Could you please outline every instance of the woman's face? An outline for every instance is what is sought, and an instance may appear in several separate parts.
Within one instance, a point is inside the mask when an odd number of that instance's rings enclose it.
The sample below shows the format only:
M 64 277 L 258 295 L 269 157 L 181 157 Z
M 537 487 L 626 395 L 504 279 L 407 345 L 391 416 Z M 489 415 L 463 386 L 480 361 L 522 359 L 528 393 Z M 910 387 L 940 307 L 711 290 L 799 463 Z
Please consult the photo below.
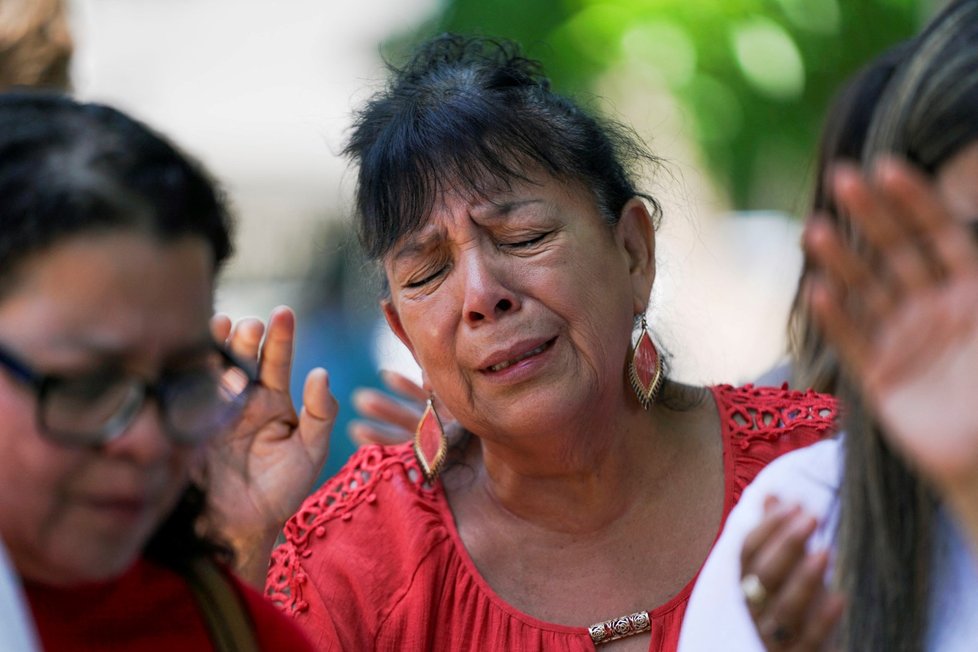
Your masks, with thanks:
M 154 382 L 164 370 L 200 352 L 210 340 L 208 324 L 212 309 L 213 261 L 205 241 L 190 237 L 166 244 L 140 234 L 119 232 L 70 238 L 22 262 L 11 287 L 0 299 L 0 345 L 39 373 L 72 376 L 100 371 L 129 372 Z M 31 580 L 61 585 L 110 579 L 131 565 L 186 486 L 194 449 L 172 444 L 165 435 L 156 401 L 148 401 L 124 433 L 100 448 L 67 448 L 44 439 L 36 422 L 37 398 L 33 391 L 0 368 L 0 533 L 20 574 Z
M 624 369 L 634 315 L 645 310 L 654 274 L 652 222 L 642 201 L 628 202 L 617 225 L 606 225 L 591 195 L 582 188 L 543 176 L 540 183 L 517 183 L 509 190 L 478 200 L 447 193 L 436 204 L 425 226 L 399 241 L 384 262 L 393 295 L 385 308 L 389 322 L 423 369 L 435 393 L 467 428 L 480 435 L 495 432 L 517 435 L 555 428 L 565 419 L 582 419 L 596 413 L 600 406 L 619 406 L 624 399 Z

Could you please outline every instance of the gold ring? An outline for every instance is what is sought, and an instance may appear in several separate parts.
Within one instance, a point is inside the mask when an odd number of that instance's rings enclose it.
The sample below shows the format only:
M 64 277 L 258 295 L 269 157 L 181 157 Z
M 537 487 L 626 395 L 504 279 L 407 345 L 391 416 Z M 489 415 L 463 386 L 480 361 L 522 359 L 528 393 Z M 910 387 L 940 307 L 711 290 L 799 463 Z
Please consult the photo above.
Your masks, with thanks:
M 751 573 L 744 576 L 740 583 L 740 587 L 745 599 L 749 606 L 757 610 L 762 610 L 769 594 L 760 579 L 756 574 Z

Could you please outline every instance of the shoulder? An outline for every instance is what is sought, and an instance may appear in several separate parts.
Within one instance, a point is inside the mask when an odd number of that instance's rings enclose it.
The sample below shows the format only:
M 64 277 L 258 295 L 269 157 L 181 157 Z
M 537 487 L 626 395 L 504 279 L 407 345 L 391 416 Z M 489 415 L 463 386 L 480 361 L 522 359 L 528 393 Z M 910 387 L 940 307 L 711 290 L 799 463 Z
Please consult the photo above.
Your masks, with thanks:
M 394 508 L 390 501 L 376 506 L 379 490 L 409 502 L 414 498 L 431 493 L 432 488 L 424 484 L 423 475 L 409 443 L 397 446 L 386 447 L 374 445 L 360 448 L 339 471 L 303 502 L 296 514 L 287 522 L 284 531 L 286 540 L 295 545 L 304 545 L 332 521 L 339 520 L 348 521 L 365 507 Z
M 835 431 L 838 406 L 835 397 L 810 390 L 802 391 L 789 389 L 786 384 L 779 387 L 764 387 L 749 384 L 741 386 L 721 385 L 713 387 L 720 414 L 731 431 L 744 438 L 778 438 L 797 430 L 823 433 Z
M 341 650 L 369 644 L 364 639 L 384 617 L 432 550 L 449 537 L 443 518 L 444 495 L 439 484 L 427 484 L 409 444 L 391 447 L 370 446 L 359 450 L 334 477 L 308 498 L 284 528 L 285 542 L 274 551 L 267 577 L 265 595 L 286 612 L 294 615 L 319 649 L 330 642 L 320 636 L 326 628 L 336 633 Z
M 835 433 L 837 427 L 838 405 L 833 397 L 813 391 L 797 391 L 786 388 L 720 385 L 713 388 L 724 435 L 728 471 L 733 473 L 735 498 L 760 470 L 773 460 L 786 453 L 815 443 Z

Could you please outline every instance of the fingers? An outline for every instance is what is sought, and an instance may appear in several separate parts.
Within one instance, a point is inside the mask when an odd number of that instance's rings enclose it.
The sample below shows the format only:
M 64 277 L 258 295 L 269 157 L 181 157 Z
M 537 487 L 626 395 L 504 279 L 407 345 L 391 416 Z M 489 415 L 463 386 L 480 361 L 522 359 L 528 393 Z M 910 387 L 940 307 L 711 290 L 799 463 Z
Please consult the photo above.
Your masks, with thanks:
M 288 393 L 289 389 L 294 349 L 295 333 L 295 315 L 289 307 L 279 306 L 273 310 L 269 318 L 267 327 L 261 320 L 253 317 L 241 319 L 232 326 L 229 318 L 225 315 L 217 315 L 211 319 L 211 330 L 217 342 L 225 342 L 229 349 L 236 358 L 258 370 L 258 380 L 271 390 Z
M 918 231 L 929 235 L 929 244 L 933 247 L 935 256 L 948 275 L 954 275 L 973 270 L 976 264 L 973 240 L 964 226 L 951 218 L 932 183 L 918 171 L 899 160 L 886 160 L 879 165 L 879 175 L 894 197 L 909 208 L 907 213 L 914 221 Z
M 355 409 L 361 416 L 387 424 L 413 434 L 424 411 L 424 402 L 410 403 L 401 401 L 381 391 L 368 388 L 360 388 L 353 392 L 352 401 Z
M 281 306 L 274 309 L 269 318 L 267 332 L 261 347 L 259 369 L 259 378 L 263 384 L 271 389 L 288 393 L 294 348 L 295 332 L 295 317 L 293 311 L 287 307 Z
M 770 596 L 780 591 L 792 572 L 804 559 L 806 552 L 806 542 L 817 526 L 817 521 L 797 506 L 792 506 L 773 511 L 761 524 L 775 527 L 765 530 L 767 535 L 762 542 L 749 537 L 745 540 L 743 556 L 746 562 L 742 566 L 742 575 L 752 574 L 756 575 Z M 748 549 L 749 545 L 754 546 L 753 550 Z
M 352 402 L 357 412 L 367 420 L 354 420 L 348 427 L 348 434 L 353 441 L 360 445 L 376 444 L 391 445 L 411 439 L 424 410 L 424 404 L 416 398 L 411 403 L 399 400 L 381 391 L 369 388 L 361 388 L 353 391 Z M 422 388 L 397 372 L 382 372 L 382 377 L 386 386 L 399 393 L 416 397 L 422 397 L 426 395 Z
M 304 385 L 303 394 L 303 407 L 299 416 L 297 432 L 313 462 L 318 464 L 320 468 L 325 461 L 329 450 L 329 438 L 338 410 L 338 403 L 330 391 L 328 374 L 325 369 L 317 368 L 309 372 Z
M 215 341 L 220 344 L 225 344 L 230 334 L 232 324 L 231 320 L 226 314 L 218 313 L 211 318 L 210 325 L 211 334 Z
M 745 538 L 741 553 L 742 576 L 752 572 L 757 572 L 754 568 L 757 558 L 770 543 L 773 537 L 781 531 L 790 518 L 802 511 L 797 505 L 786 505 L 773 496 L 768 496 L 765 500 L 765 514 L 761 521 Z M 766 588 L 771 585 L 765 584 Z
M 245 318 L 234 324 L 227 339 L 227 345 L 232 354 L 239 360 L 250 365 L 253 369 L 257 369 L 259 349 L 265 328 L 263 322 L 256 318 Z
M 429 393 L 420 385 L 401 373 L 391 370 L 382 370 L 380 373 L 381 379 L 386 387 L 397 394 L 406 398 L 423 404 L 427 400 Z
M 348 434 L 350 439 L 360 446 L 376 444 L 387 446 L 402 443 L 408 440 L 413 436 L 413 432 L 397 427 L 381 423 L 363 420 L 354 420 L 348 424 Z
M 829 559 L 827 552 L 807 553 L 806 545 L 816 527 L 816 521 L 797 506 L 781 504 L 776 498 L 768 497 L 764 503 L 764 515 L 760 523 L 745 539 L 741 555 L 743 587 L 749 610 L 761 637 L 769 650 L 819 650 L 830 636 L 842 612 L 841 599 L 825 587 L 824 578 Z
M 779 592 L 773 595 L 768 605 L 757 619 L 758 632 L 769 648 L 777 649 L 786 647 L 792 650 L 816 650 L 821 648 L 841 615 L 841 597 L 826 590 L 824 579 L 829 557 L 826 551 L 805 555 L 791 572 Z
M 925 336 L 907 337 L 905 313 L 912 302 L 968 274 L 975 275 L 978 263 L 967 229 L 954 221 L 943 205 L 931 181 L 906 164 L 892 158 L 879 161 L 870 178 L 850 166 L 837 166 L 831 179 L 838 204 L 849 218 L 857 237 L 851 240 L 841 227 L 816 216 L 810 222 L 804 237 L 805 250 L 816 269 L 809 279 L 806 294 L 811 311 L 830 342 L 836 347 L 843 362 L 860 378 L 864 388 L 871 388 L 903 373 L 920 356 L 920 349 L 930 346 L 934 338 Z M 895 336 L 899 339 L 901 356 L 880 356 Z

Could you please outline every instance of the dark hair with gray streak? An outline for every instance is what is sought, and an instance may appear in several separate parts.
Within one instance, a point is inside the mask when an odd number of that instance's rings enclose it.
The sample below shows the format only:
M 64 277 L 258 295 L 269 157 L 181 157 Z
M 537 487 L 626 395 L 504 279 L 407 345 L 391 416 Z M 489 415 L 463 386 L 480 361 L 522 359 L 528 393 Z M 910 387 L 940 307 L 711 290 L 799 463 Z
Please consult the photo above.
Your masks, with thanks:
M 381 259 L 399 239 L 422 226 L 439 195 L 449 189 L 480 196 L 518 181 L 528 181 L 528 171 L 538 168 L 559 179 L 576 182 L 591 191 L 607 222 L 615 224 L 624 205 L 635 196 L 645 197 L 657 217 L 660 211 L 657 201 L 636 189 L 634 166 L 657 162 L 631 130 L 617 123 L 595 117 L 569 99 L 553 91 L 538 62 L 524 57 L 513 42 L 446 34 L 424 43 L 403 68 L 390 67 L 391 79 L 386 89 L 374 96 L 358 114 L 346 152 L 359 166 L 356 200 L 360 240 L 369 258 Z

